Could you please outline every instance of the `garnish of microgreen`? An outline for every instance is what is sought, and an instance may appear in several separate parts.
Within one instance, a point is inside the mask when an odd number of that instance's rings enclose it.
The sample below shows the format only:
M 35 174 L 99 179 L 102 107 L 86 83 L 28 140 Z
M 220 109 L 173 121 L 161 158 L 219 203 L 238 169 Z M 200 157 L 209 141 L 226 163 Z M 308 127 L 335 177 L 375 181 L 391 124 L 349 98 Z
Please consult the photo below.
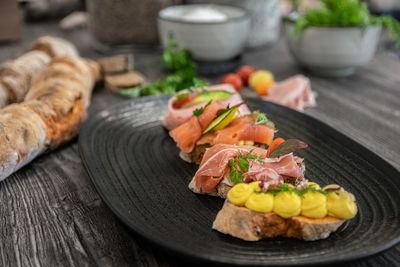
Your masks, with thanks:
M 248 172 L 249 166 L 249 161 L 252 160 L 256 160 L 260 162 L 260 163 L 264 162 L 262 158 L 256 155 L 250 154 L 254 151 L 252 150 L 251 149 L 248 153 L 244 154 L 238 149 L 238 151 L 234 159 L 230 160 L 229 159 L 230 171 L 230 180 L 235 184 L 242 183 L 244 178 L 243 174 L 247 172 Z
M 275 127 L 274 123 L 267 118 L 266 114 L 261 112 L 257 110 L 253 112 L 252 111 L 251 115 L 257 115 L 257 116 L 254 122 L 254 125 L 263 124 L 269 125 L 273 127 Z
M 203 113 L 205 108 L 209 105 L 211 104 L 212 100 L 210 100 L 204 107 L 200 107 L 200 108 L 194 110 L 193 113 L 194 116 L 199 116 Z
M 309 192 L 317 192 L 326 195 L 332 192 L 330 191 L 326 191 L 317 188 L 313 185 L 308 186 L 303 189 L 298 189 L 288 184 L 284 184 L 279 187 L 269 189 L 266 191 L 255 191 L 255 193 L 267 193 L 275 195 L 282 192 L 292 192 L 300 196 L 301 197 L 305 194 Z

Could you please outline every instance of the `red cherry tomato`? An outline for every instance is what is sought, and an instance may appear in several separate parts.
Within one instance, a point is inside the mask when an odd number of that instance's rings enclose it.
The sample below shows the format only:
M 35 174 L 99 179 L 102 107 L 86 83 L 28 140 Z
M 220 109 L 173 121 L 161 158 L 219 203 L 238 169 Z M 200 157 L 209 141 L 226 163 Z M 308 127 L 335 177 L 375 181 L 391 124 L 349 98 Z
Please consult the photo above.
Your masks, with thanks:
M 195 98 L 196 98 L 197 94 L 195 93 L 191 93 L 186 96 L 180 99 L 175 101 L 173 104 L 173 108 L 178 109 Z
M 236 70 L 236 74 L 240 76 L 244 84 L 247 84 L 249 79 L 250 75 L 256 71 L 258 70 L 254 67 L 249 65 L 244 65 Z
M 242 80 L 240 76 L 234 73 L 231 73 L 226 75 L 221 78 L 220 83 L 227 83 L 232 85 L 238 93 L 242 88 L 243 86 L 243 84 Z

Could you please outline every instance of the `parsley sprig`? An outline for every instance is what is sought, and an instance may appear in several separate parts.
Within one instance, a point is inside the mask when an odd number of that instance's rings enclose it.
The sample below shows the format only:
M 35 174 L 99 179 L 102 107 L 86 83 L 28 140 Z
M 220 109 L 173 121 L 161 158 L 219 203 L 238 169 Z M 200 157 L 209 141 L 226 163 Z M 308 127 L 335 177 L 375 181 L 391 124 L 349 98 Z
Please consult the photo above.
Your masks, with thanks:
M 244 173 L 248 172 L 249 166 L 249 161 L 252 160 L 256 160 L 260 162 L 260 163 L 264 162 L 262 158 L 256 155 L 251 154 L 254 150 L 250 150 L 247 154 L 243 154 L 239 148 L 235 158 L 231 160 L 229 160 L 229 164 L 231 168 L 230 171 L 230 179 L 234 184 L 243 183 Z
M 191 87 L 203 87 L 207 84 L 198 77 L 196 69 L 196 65 L 190 53 L 186 50 L 181 48 L 173 37 L 171 35 L 168 40 L 167 46 L 164 51 L 161 60 L 162 65 L 164 69 L 170 72 L 168 76 L 152 83 L 138 86 L 121 90 L 121 94 L 133 98 L 144 96 L 167 94 L 173 94 L 177 92 L 188 88 L 189 93 L 191 93 Z

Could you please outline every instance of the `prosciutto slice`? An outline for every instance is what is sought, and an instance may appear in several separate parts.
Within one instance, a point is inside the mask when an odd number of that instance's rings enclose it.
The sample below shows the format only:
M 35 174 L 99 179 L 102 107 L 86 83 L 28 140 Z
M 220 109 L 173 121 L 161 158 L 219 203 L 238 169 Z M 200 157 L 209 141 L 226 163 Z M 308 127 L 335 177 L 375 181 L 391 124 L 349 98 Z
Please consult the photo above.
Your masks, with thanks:
M 311 90 L 310 80 L 306 77 L 302 75 L 297 75 L 288 79 L 278 83 L 268 89 L 268 95 L 261 97 L 265 100 L 273 102 L 301 111 L 308 107 L 312 107 L 316 106 L 316 93 Z
M 249 160 L 249 171 L 243 174 L 246 182 L 261 180 L 265 182 L 269 182 L 269 186 L 278 186 L 283 183 L 283 176 L 294 177 L 304 181 L 304 176 L 300 168 L 296 163 L 295 158 L 292 153 L 276 158 L 266 158 L 267 154 L 267 150 L 250 146 L 237 146 L 231 145 L 219 144 L 212 147 L 205 153 L 199 168 L 194 177 L 195 185 L 199 192 L 206 193 L 211 193 L 224 177 L 227 178 L 230 169 L 229 162 L 237 156 L 237 155 L 239 149 L 243 155 L 251 152 L 252 155 L 256 155 L 262 158 L 262 162 L 255 160 Z M 233 185 L 231 181 L 229 182 Z
M 198 108 L 202 107 L 207 103 L 201 103 L 187 108 L 183 108 L 179 109 L 173 108 L 173 103 L 176 99 L 176 96 L 174 96 L 169 99 L 168 103 L 168 107 L 163 121 L 163 125 L 169 130 L 171 130 L 186 122 L 190 119 L 193 114 L 193 111 Z M 231 106 L 241 103 L 243 101 L 240 95 L 235 90 L 231 85 L 227 84 L 222 84 L 206 87 L 207 90 L 212 91 L 218 90 L 222 90 L 234 93 L 231 97 L 225 100 L 219 102 L 226 106 L 229 104 Z M 246 105 L 240 105 L 239 110 L 241 115 L 245 115 L 250 113 L 250 111 Z M 180 92 L 187 92 L 187 90 Z

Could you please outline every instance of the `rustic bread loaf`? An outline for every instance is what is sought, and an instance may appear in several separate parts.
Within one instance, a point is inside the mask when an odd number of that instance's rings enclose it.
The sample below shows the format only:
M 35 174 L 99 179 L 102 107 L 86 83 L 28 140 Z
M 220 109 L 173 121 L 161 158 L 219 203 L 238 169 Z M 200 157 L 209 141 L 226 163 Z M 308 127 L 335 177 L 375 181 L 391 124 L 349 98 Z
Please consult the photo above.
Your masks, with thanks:
M 34 159 L 38 155 L 48 150 L 53 149 L 66 142 L 76 135 L 79 131 L 82 123 L 86 117 L 86 109 L 89 104 L 92 90 L 100 74 L 99 67 L 96 63 L 77 57 L 63 57 L 54 59 L 44 71 L 32 83 L 32 87 L 22 103 L 14 104 L 0 110 L 0 180 L 4 179 L 11 174 Z
M 79 54 L 75 46 L 69 42 L 63 39 L 55 37 L 49 36 L 42 36 L 35 41 L 32 46 L 32 50 L 42 51 L 49 55 L 50 57 L 55 58 L 53 57 L 72 56 L 76 57 L 80 55 Z
M 32 50 L 15 59 L 5 63 L 2 68 L 0 75 L 0 108 L 12 103 L 22 102 L 30 87 L 33 79 L 42 72 L 53 57 L 64 56 L 78 56 L 78 53 L 75 47 L 70 43 L 64 40 L 54 37 L 46 36 L 38 39 L 33 45 Z
M 222 209 L 218 212 L 212 228 L 222 233 L 228 234 L 247 241 L 257 241 L 263 238 L 271 238 L 279 236 L 288 237 L 292 237 L 308 241 L 312 241 L 327 238 L 330 234 L 338 229 L 344 222 L 344 220 L 329 216 L 319 219 L 315 219 L 302 216 L 296 216 L 286 219 L 274 213 L 262 213 L 251 210 L 244 207 L 236 206 L 226 200 Z

